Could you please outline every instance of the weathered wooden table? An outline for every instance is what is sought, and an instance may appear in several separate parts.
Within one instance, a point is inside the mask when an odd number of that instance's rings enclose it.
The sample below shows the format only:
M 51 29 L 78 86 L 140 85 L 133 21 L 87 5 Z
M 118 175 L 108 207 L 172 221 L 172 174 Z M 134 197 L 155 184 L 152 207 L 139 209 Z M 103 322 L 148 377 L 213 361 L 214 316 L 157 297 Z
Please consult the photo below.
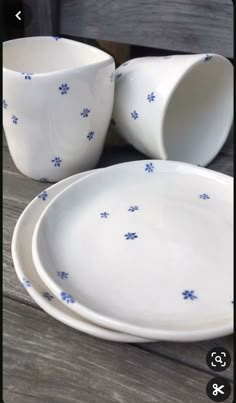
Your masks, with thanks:
M 4 141 L 3 152 L 3 174 L 4 234 L 3 238 L 4 330 L 4 403 L 130 403 L 187 403 L 210 402 L 205 391 L 207 382 L 217 374 L 208 369 L 205 360 L 206 354 L 213 346 L 223 346 L 232 353 L 232 336 L 211 341 L 194 343 L 170 343 L 164 342 L 149 344 L 122 344 L 100 340 L 74 330 L 53 319 L 36 305 L 19 282 L 14 271 L 11 255 L 11 240 L 14 227 L 19 216 L 30 201 L 48 185 L 30 180 L 19 173 L 13 163 L 6 144 Z M 131 147 L 106 147 L 98 167 L 106 166 L 121 162 L 146 158 Z M 210 164 L 210 168 L 233 176 L 233 141 L 231 135 L 219 156 Z M 233 376 L 233 364 L 222 374 L 231 381 Z M 227 401 L 232 402 L 232 395 Z

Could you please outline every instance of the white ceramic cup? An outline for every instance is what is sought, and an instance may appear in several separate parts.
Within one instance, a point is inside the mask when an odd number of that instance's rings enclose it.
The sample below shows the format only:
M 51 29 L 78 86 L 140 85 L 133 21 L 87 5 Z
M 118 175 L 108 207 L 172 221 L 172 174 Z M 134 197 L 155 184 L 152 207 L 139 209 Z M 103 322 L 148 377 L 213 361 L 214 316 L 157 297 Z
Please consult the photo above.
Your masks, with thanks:
M 196 55 L 177 55 L 162 57 L 146 57 L 132 60 L 125 63 L 116 70 L 115 98 L 112 122 L 120 134 L 137 149 L 151 158 L 175 160 L 205 166 L 215 157 L 225 142 L 231 128 L 233 117 L 233 66 L 226 58 L 215 54 L 198 54 Z
M 24 174 L 34 179 L 55 182 L 71 175 L 94 168 L 100 158 L 111 116 L 114 97 L 114 74 L 115 66 L 113 58 L 106 53 L 94 47 L 74 41 L 62 38 L 50 37 L 33 37 L 8 41 L 3 44 L 3 123 L 10 152 L 17 168 Z

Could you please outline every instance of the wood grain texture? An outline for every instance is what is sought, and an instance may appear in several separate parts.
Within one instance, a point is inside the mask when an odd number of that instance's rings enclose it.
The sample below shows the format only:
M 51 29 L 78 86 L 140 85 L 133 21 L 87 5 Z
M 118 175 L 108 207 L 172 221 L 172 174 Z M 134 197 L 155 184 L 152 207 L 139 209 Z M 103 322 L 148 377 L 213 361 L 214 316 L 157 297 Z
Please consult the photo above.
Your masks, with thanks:
M 34 402 L 39 395 L 42 402 L 55 403 L 154 403 L 158 402 L 173 403 L 206 403 L 205 386 L 209 379 L 208 375 L 132 346 L 128 345 L 101 341 L 75 331 L 55 321 L 43 312 L 29 306 L 26 310 L 24 305 L 7 298 L 4 298 L 4 327 L 3 331 L 4 351 L 4 387 L 7 391 L 25 395 L 25 402 Z M 9 400 L 4 403 L 10 403 L 15 400 Z
M 47 35 L 51 36 L 52 35 L 57 36 L 57 29 L 59 21 L 59 7 L 58 9 L 59 4 L 58 0 L 23 0 L 23 8 L 28 7 L 32 13 L 32 17 L 30 20 L 29 24 L 25 26 L 24 30 L 25 36 L 41 36 Z
M 193 53 L 213 52 L 222 54 L 228 57 L 233 57 L 233 4 L 231 0 L 195 0 L 121 0 L 117 1 L 109 0 L 88 0 L 84 1 L 70 0 L 62 0 L 60 8 L 60 34 L 76 36 L 131 44 Z

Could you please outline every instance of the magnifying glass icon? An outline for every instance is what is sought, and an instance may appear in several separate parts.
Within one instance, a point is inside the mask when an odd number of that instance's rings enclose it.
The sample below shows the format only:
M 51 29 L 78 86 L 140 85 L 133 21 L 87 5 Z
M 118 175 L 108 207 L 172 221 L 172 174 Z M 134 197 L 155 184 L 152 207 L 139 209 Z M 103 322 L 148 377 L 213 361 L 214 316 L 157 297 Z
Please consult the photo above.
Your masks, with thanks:
M 223 362 L 221 356 L 216 356 L 215 358 L 215 362 L 219 362 L 219 363 L 223 364 Z

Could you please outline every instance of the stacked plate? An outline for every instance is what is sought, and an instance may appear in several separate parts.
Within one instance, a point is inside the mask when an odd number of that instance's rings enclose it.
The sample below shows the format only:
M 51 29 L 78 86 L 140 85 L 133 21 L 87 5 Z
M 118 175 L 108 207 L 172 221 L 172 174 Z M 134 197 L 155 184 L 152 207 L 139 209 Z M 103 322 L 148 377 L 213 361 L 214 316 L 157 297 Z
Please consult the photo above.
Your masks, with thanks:
M 19 219 L 14 232 L 12 244 L 13 260 L 18 277 L 37 304 L 56 319 L 76 329 L 101 338 L 122 342 L 149 342 L 158 340 L 179 341 L 195 341 L 227 335 L 233 332 L 233 179 L 225 175 L 184 163 L 167 161 L 147 160 L 120 164 L 103 169 L 82 173 L 66 179 L 46 189 L 31 202 Z

